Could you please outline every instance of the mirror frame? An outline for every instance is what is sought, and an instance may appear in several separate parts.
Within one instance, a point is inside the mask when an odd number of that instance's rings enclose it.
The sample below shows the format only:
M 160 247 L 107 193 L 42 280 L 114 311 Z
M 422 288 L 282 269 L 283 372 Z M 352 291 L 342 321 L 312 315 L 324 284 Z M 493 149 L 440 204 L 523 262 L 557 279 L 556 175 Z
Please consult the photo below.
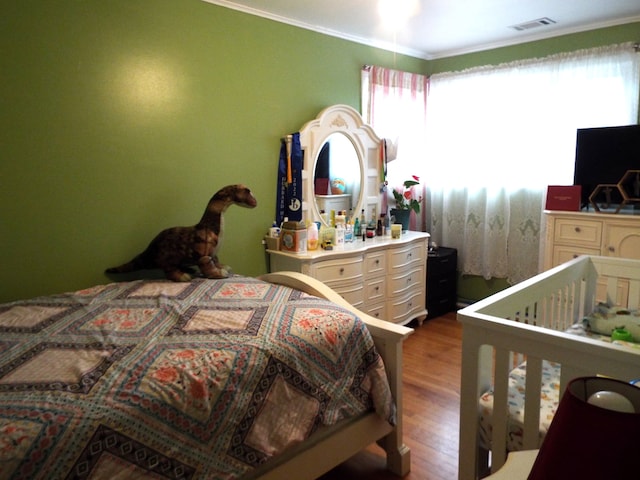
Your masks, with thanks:
M 354 215 L 359 215 L 361 210 L 365 209 L 366 219 L 370 218 L 372 214 L 377 217 L 380 212 L 380 189 L 382 181 L 380 177 L 381 155 L 381 140 L 375 133 L 372 127 L 364 122 L 360 114 L 353 107 L 346 105 L 333 105 L 322 110 L 315 119 L 308 122 L 300 129 L 300 142 L 304 155 L 304 166 L 302 174 L 302 199 L 303 219 L 313 221 L 322 221 L 319 210 L 315 201 L 314 182 L 314 175 L 317 161 L 320 150 L 329 136 L 335 133 L 340 133 L 348 138 L 355 149 L 359 164 L 360 174 L 360 193 L 357 203 L 353 208 Z

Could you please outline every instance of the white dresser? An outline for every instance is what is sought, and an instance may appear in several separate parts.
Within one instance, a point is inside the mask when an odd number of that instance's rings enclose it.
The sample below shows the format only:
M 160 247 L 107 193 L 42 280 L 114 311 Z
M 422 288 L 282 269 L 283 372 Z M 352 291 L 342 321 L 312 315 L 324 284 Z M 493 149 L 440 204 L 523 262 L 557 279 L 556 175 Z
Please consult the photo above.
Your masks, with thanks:
M 400 239 L 393 239 L 389 236 L 377 237 L 363 241 L 357 238 L 353 243 L 347 243 L 343 249 L 326 251 L 321 249 L 299 254 L 272 250 L 268 250 L 271 271 L 296 271 L 309 275 L 322 281 L 343 296 L 349 303 L 372 316 L 399 324 L 405 324 L 416 318 L 421 323 L 426 317 L 426 281 L 427 253 L 429 234 L 409 231 L 403 234 Z
M 612 214 L 581 212 L 545 211 L 546 225 L 546 240 L 544 250 L 543 269 L 546 270 L 572 259 L 580 255 L 593 255 L 640 259 L 640 215 L 627 214 L 623 213 Z M 605 298 L 606 286 L 602 281 L 598 288 L 599 294 L 598 298 Z M 626 295 L 623 284 L 622 290 L 617 293 L 619 298 L 610 300 L 620 303 Z
M 544 263 L 545 270 L 583 254 L 609 256 L 640 259 L 640 215 L 591 213 L 584 212 L 545 211 L 546 225 L 546 237 Z

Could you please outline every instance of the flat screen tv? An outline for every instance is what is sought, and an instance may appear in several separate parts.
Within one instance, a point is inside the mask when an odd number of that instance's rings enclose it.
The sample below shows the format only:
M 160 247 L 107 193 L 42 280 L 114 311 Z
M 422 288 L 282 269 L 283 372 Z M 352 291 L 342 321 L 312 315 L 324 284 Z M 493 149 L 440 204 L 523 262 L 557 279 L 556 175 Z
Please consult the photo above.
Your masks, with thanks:
M 574 180 L 574 185 L 580 185 L 582 193 L 581 204 L 582 209 L 589 206 L 589 196 L 599 184 L 617 184 L 628 170 L 640 170 L 640 125 L 628 125 L 623 126 L 577 129 Z

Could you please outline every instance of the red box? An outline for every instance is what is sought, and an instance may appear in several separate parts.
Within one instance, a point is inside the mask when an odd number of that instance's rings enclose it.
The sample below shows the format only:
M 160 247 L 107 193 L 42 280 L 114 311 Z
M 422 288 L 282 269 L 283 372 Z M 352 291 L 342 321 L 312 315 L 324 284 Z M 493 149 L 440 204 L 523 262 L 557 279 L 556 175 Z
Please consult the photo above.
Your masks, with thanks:
M 546 204 L 545 209 L 550 210 L 573 211 L 580 211 L 581 193 L 581 185 L 575 185 L 567 186 L 549 185 L 547 191 Z

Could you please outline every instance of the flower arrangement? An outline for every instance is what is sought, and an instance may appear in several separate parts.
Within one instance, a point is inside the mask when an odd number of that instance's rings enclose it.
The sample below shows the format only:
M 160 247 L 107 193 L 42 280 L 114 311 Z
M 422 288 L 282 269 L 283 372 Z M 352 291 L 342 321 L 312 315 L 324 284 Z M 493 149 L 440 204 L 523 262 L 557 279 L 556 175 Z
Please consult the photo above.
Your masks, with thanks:
M 415 199 L 413 193 L 413 187 L 419 184 L 419 177 L 412 175 L 412 178 L 403 182 L 403 189 L 401 192 L 393 188 L 393 195 L 396 202 L 396 209 L 401 210 L 413 210 L 417 215 L 420 211 L 420 204 L 421 198 Z

